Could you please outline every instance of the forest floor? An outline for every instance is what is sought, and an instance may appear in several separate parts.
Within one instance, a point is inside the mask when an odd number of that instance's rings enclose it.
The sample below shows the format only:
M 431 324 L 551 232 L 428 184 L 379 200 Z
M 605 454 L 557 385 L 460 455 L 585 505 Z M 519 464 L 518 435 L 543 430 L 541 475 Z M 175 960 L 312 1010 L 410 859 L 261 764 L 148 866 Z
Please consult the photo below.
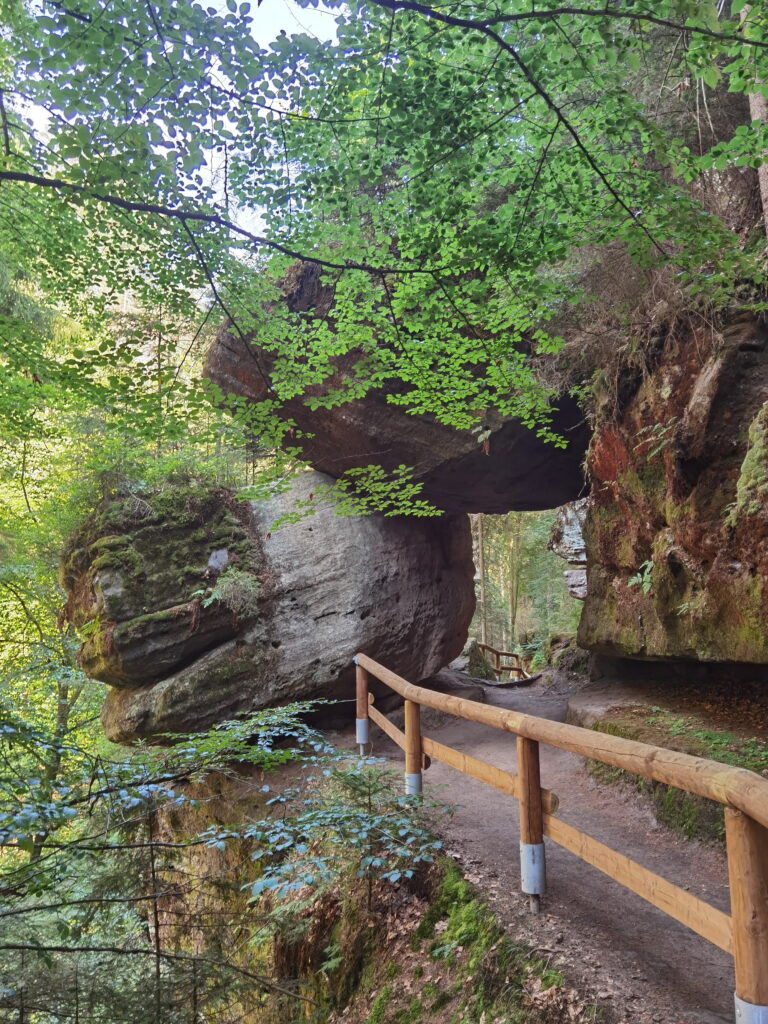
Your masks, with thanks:
M 710 1024 L 733 1021 L 733 974 L 731 957 L 548 840 L 547 844 L 548 890 L 539 916 L 529 914 L 527 900 L 519 891 L 517 804 L 492 789 L 437 762 L 425 773 L 425 792 L 456 809 L 440 827 L 448 855 L 454 858 L 494 911 L 512 940 L 527 944 L 548 960 L 586 1001 L 597 1004 L 604 1024 Z M 542 746 L 542 784 L 560 797 L 558 816 L 720 909 L 728 911 L 727 865 L 722 847 L 682 838 L 657 823 L 650 800 L 630 784 L 604 785 L 593 779 L 583 758 Z M 515 771 L 515 738 L 485 727 L 428 712 L 423 715 L 423 732 L 446 744 L 505 769 Z M 504 689 L 484 685 L 486 703 L 560 721 L 565 719 L 575 678 L 549 672 L 532 687 Z M 400 764 L 401 752 L 374 727 L 373 754 Z M 700 713 L 709 696 L 704 693 L 685 708 Z M 332 738 L 343 746 L 352 746 L 355 740 L 346 730 Z

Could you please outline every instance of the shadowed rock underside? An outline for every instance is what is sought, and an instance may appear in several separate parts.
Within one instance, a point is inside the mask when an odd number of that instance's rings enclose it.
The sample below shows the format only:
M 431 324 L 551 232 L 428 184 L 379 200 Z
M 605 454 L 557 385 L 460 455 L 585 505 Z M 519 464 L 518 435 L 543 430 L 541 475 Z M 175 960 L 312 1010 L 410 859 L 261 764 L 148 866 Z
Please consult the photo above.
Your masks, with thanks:
M 412 468 L 423 487 L 423 497 L 439 508 L 453 513 L 526 511 L 553 508 L 585 494 L 583 463 L 590 432 L 577 402 L 562 395 L 552 413 L 552 428 L 567 441 L 567 448 L 556 448 L 520 422 L 488 412 L 485 427 L 491 432 L 483 445 L 474 432 L 447 427 L 424 415 L 409 415 L 404 408 L 387 401 L 387 392 L 373 389 L 364 397 L 330 409 L 310 409 L 300 397 L 284 402 L 280 413 L 306 435 L 295 441 L 312 467 L 336 478 L 349 469 L 378 464 L 390 471 L 403 464 Z M 268 397 L 268 383 L 273 366 L 272 357 L 258 346 L 258 336 L 246 339 L 223 326 L 207 356 L 204 373 L 225 392 L 257 402 Z M 331 310 L 332 290 L 323 284 L 317 267 L 296 264 L 284 282 L 285 300 L 289 310 L 323 318 Z M 332 381 L 307 389 L 307 396 L 319 396 L 351 375 L 361 353 L 353 352 L 333 359 L 336 372 Z

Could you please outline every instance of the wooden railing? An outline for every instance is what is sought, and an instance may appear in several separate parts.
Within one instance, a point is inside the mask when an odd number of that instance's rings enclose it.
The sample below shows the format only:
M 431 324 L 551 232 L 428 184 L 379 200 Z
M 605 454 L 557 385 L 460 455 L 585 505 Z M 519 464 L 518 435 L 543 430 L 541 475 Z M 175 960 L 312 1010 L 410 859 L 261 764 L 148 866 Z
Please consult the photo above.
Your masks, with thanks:
M 354 659 L 357 667 L 357 740 L 364 754 L 370 719 L 405 751 L 406 793 L 420 794 L 423 773 L 432 757 L 519 800 L 520 820 L 521 886 L 535 912 L 546 885 L 544 837 L 551 839 L 734 957 L 736 986 L 736 1019 L 739 1024 L 768 1024 L 768 781 L 750 771 L 635 741 L 471 701 L 414 685 L 361 653 Z M 540 784 L 539 743 L 565 750 L 724 804 L 731 911 L 730 916 L 554 816 L 559 800 Z M 420 725 L 421 706 L 515 734 L 517 747 L 517 774 L 506 771 L 423 736 Z M 404 698 L 405 732 L 399 729 L 374 707 L 374 700 L 369 691 L 369 674 Z
M 489 659 L 497 678 L 501 678 L 501 674 L 506 671 L 510 671 L 510 679 L 513 675 L 520 680 L 530 678 L 524 669 L 519 655 L 513 652 L 508 652 L 500 651 L 485 643 L 478 642 L 477 646 Z M 509 659 L 510 663 L 504 664 L 502 659 Z

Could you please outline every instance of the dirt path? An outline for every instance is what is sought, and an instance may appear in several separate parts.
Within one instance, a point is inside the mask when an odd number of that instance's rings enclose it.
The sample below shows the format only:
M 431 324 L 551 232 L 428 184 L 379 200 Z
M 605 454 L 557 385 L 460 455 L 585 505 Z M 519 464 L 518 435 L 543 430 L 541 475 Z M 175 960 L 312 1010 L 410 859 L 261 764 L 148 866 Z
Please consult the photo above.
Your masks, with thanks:
M 608 1024 L 712 1024 L 733 1021 L 733 975 L 731 958 L 553 843 L 547 841 L 548 890 L 540 917 L 531 916 L 519 891 L 517 801 L 436 762 L 425 775 L 425 786 L 438 800 L 457 805 L 455 814 L 442 829 L 447 851 L 461 862 L 469 878 L 483 891 L 511 934 L 535 947 L 602 1011 L 600 1019 Z M 728 910 L 726 858 L 718 852 L 678 838 L 656 825 L 650 810 L 633 789 L 597 786 L 587 775 L 582 758 L 542 746 L 542 785 L 555 791 L 561 800 L 558 816 L 716 906 Z M 492 729 L 427 713 L 422 724 L 425 734 L 503 768 L 515 770 L 515 738 Z M 516 690 L 486 689 L 488 703 L 557 720 L 564 720 L 566 697 L 546 694 L 544 681 L 534 687 Z M 401 763 L 401 753 L 374 727 L 374 753 Z

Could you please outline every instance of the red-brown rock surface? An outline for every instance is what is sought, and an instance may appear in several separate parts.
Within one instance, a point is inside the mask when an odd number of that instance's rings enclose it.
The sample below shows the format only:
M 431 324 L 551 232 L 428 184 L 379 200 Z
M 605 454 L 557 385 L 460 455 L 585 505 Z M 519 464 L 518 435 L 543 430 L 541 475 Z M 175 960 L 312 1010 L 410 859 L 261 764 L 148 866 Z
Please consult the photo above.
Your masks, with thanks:
M 749 319 L 733 325 L 713 346 L 705 327 L 679 327 L 667 337 L 655 369 L 647 375 L 618 415 L 605 421 L 594 436 L 589 459 L 592 487 L 585 533 L 588 557 L 588 592 L 579 632 L 579 644 L 598 652 L 631 657 L 686 658 L 708 661 L 768 662 L 768 360 L 765 324 Z

